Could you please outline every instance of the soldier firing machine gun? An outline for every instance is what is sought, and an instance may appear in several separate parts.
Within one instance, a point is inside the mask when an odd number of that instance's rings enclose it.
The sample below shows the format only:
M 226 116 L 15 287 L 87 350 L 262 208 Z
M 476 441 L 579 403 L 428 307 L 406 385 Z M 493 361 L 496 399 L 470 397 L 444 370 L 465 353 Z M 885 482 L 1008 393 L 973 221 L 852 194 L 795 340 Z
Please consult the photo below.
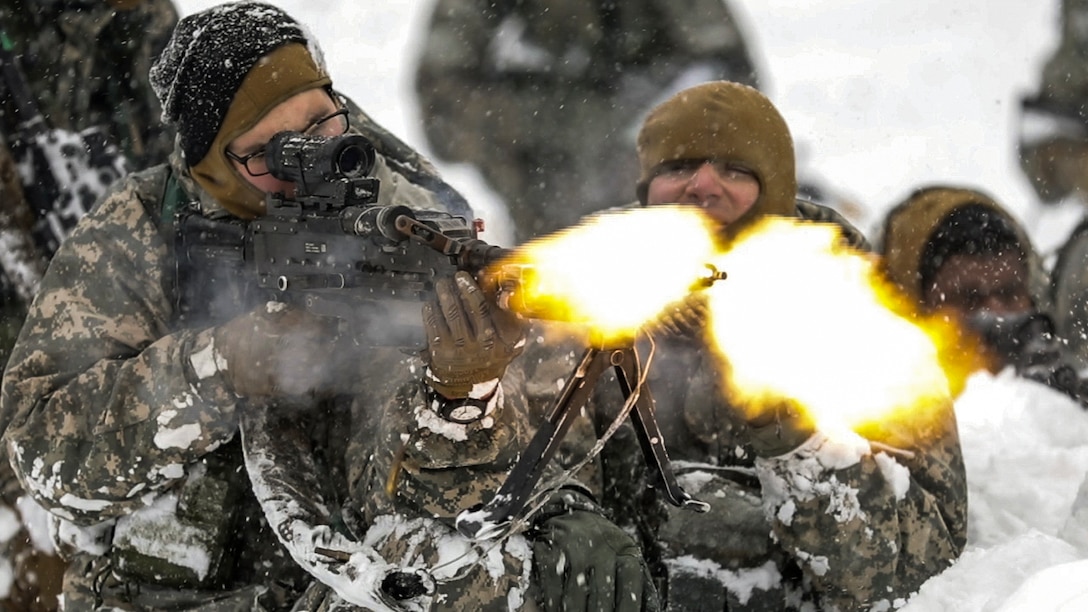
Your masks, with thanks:
M 314 313 L 348 320 L 359 337 L 374 345 L 419 346 L 423 334 L 416 305 L 433 293 L 435 279 L 462 269 L 478 276 L 514 252 L 477 239 L 477 229 L 463 218 L 438 211 L 414 210 L 404 206 L 377 206 L 378 180 L 369 176 L 375 163 L 375 149 L 365 137 L 353 134 L 329 138 L 286 132 L 275 136 L 265 150 L 272 175 L 297 185 L 293 199 L 277 193 L 268 197 L 266 215 L 248 222 L 228 225 L 196 215 L 179 216 L 178 223 L 189 227 L 177 235 L 204 237 L 195 243 L 178 243 L 178 259 L 192 264 L 233 261 L 263 296 L 307 308 Z M 625 400 L 638 392 L 630 415 L 649 466 L 669 503 L 705 512 L 707 505 L 692 498 L 677 484 L 654 413 L 654 401 L 648 388 L 638 385 L 643 377 L 631 342 L 617 346 L 589 346 L 542 425 L 494 498 L 484 508 L 459 516 L 457 529 L 470 538 L 491 538 L 523 511 L 534 487 L 605 369 L 614 368 Z

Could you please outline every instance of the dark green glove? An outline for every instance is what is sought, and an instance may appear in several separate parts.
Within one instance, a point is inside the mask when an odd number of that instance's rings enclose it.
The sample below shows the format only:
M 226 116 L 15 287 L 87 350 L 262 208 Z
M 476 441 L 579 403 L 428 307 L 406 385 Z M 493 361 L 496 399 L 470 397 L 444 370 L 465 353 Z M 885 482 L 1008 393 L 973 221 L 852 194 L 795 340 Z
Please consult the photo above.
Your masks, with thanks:
M 540 590 L 542 610 L 571 612 L 612 610 L 633 612 L 659 610 L 658 595 L 638 546 L 630 536 L 609 520 L 597 513 L 585 510 L 574 510 L 541 520 L 537 525 L 533 537 L 533 572 Z

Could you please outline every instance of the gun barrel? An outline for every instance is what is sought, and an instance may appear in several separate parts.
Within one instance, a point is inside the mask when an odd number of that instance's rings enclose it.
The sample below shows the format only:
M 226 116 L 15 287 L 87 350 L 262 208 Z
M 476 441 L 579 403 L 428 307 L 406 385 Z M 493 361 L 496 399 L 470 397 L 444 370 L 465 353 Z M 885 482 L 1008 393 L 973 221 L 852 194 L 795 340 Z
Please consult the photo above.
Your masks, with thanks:
M 461 240 L 461 248 L 457 256 L 457 263 L 459 268 L 470 271 L 475 271 L 483 269 L 513 255 L 514 249 L 496 246 L 477 239 Z
M 475 273 L 513 254 L 513 249 L 499 247 L 474 238 L 459 238 L 448 235 L 439 230 L 424 223 L 409 214 L 399 214 L 394 222 L 396 228 L 402 235 L 427 245 L 439 252 L 449 256 L 453 262 L 459 269 Z

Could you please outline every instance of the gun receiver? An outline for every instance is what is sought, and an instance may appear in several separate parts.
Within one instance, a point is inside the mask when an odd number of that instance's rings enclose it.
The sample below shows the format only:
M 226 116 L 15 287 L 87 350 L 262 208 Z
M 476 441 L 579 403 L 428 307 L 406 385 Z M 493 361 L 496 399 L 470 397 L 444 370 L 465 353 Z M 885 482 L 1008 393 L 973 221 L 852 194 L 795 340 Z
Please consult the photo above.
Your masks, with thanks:
M 265 149 L 269 169 L 275 177 L 294 183 L 294 194 L 276 193 L 266 197 L 266 214 L 250 221 L 207 219 L 194 210 L 183 210 L 177 220 L 179 278 L 201 270 L 219 270 L 222 277 L 244 279 L 240 301 L 251 307 L 261 301 L 275 300 L 297 305 L 317 314 L 340 318 L 359 341 L 375 346 L 421 347 L 423 339 L 420 303 L 433 295 L 435 280 L 461 269 L 475 274 L 510 252 L 477 239 L 474 225 L 463 218 L 441 211 L 420 210 L 401 205 L 378 206 L 379 181 L 370 176 L 377 157 L 373 147 L 365 137 L 353 133 L 331 138 L 286 132 L 277 134 Z M 204 309 L 213 299 L 200 295 L 183 298 Z M 195 286 L 199 293 L 201 282 L 183 282 L 183 287 Z M 213 318 L 238 314 L 229 310 Z M 236 311 L 238 303 L 225 306 Z

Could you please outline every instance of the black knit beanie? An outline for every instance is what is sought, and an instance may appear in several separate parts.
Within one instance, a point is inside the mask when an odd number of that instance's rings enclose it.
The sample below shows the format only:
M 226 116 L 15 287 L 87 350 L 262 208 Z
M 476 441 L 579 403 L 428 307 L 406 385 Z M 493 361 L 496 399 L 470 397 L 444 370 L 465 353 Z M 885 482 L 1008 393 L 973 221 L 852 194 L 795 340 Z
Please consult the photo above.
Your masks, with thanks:
M 1027 255 L 1019 236 L 1006 215 L 985 204 L 979 203 L 964 205 L 947 214 L 929 237 L 923 249 L 919 269 L 923 291 L 930 286 L 941 267 L 950 258 L 957 255 L 978 255 L 994 257 L 1008 252 L 1015 253 L 1023 260 Z
M 301 25 L 281 9 L 265 3 L 244 1 L 222 4 L 179 20 L 171 39 L 150 70 L 150 82 L 162 106 L 164 122 L 176 124 L 182 150 L 188 164 L 193 165 L 203 159 L 215 138 L 236 93 L 250 70 L 260 58 L 282 45 L 293 42 L 308 46 L 315 62 L 322 64 L 321 55 L 314 42 L 309 41 Z

